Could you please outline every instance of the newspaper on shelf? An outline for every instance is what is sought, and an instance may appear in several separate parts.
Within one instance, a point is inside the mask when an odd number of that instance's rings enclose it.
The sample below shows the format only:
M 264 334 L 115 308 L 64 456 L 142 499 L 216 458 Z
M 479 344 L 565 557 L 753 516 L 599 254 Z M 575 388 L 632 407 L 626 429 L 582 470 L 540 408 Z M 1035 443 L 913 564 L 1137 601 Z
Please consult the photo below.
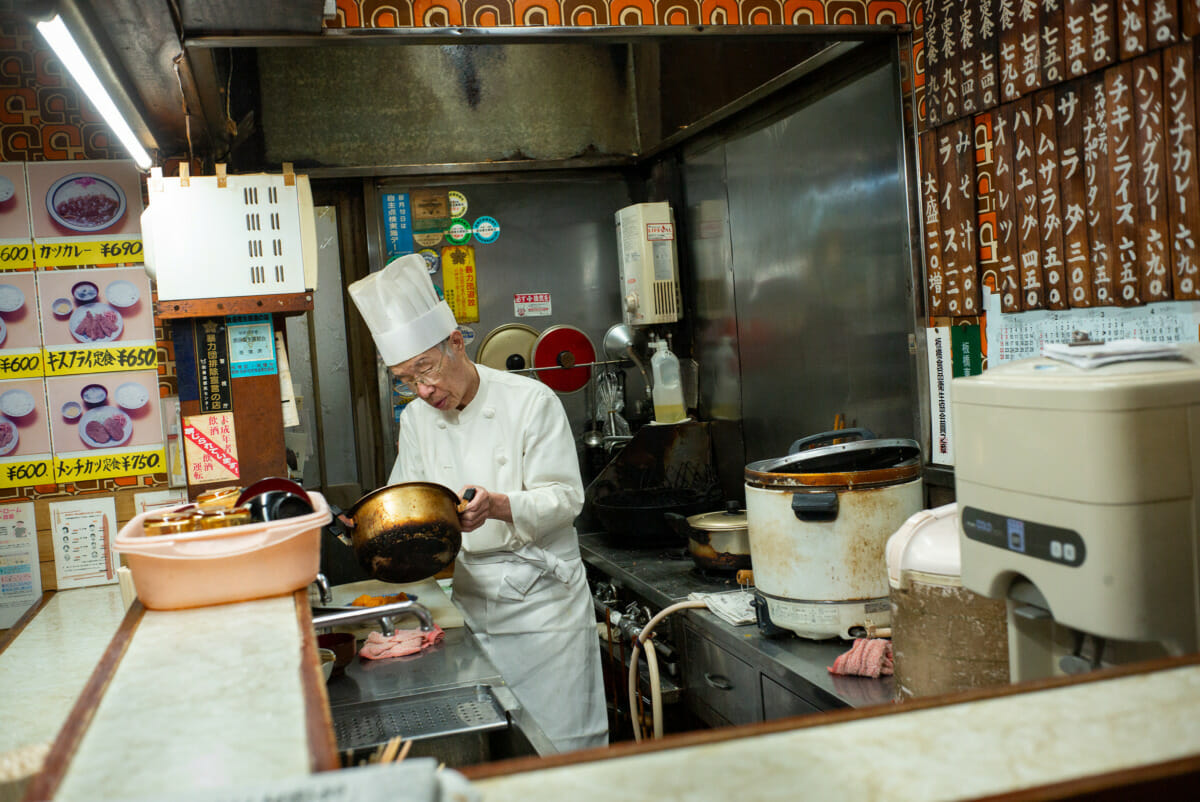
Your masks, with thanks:
M 689 594 L 688 599 L 694 601 L 702 601 L 710 611 L 731 625 L 740 625 L 754 623 L 756 619 L 755 611 L 751 603 L 754 595 L 746 590 L 738 590 L 716 593 L 704 593 L 694 592 Z
M 1062 343 L 1045 343 L 1042 347 L 1042 355 L 1085 369 L 1092 369 L 1115 363 L 1140 360 L 1182 359 L 1183 355 L 1178 346 L 1172 343 L 1150 342 L 1139 339 L 1122 339 L 1103 343 L 1074 345 Z

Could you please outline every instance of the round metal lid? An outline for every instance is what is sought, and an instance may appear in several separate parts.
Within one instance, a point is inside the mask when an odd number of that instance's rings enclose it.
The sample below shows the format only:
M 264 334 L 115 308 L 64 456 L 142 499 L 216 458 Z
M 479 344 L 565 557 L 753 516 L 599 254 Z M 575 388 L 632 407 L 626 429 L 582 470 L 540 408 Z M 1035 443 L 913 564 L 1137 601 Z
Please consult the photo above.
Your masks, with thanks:
M 551 388 L 561 393 L 575 392 L 587 385 L 591 376 L 591 367 L 572 367 L 576 365 L 590 365 L 596 361 L 596 351 L 588 336 L 580 329 L 567 325 L 555 325 L 547 329 L 537 338 L 532 350 L 533 367 L 550 369 L 537 371 L 536 376 Z
M 811 474 L 819 473 L 846 473 L 887 469 L 901 466 L 920 457 L 920 447 L 916 441 L 908 439 L 869 439 L 818 447 L 781 457 L 753 462 L 746 466 L 746 470 L 761 473 Z
M 531 367 L 533 346 L 539 335 L 537 330 L 527 325 L 518 323 L 500 325 L 487 334 L 480 343 L 477 351 L 476 362 L 498 370 L 517 370 Z

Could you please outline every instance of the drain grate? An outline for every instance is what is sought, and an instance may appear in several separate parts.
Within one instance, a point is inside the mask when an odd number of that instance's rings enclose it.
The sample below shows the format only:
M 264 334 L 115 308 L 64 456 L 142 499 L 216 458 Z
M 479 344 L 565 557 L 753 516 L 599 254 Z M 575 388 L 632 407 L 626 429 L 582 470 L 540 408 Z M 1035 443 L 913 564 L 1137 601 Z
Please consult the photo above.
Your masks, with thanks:
M 415 696 L 375 703 L 353 704 L 331 710 L 338 747 L 343 750 L 375 746 L 397 735 L 413 740 L 468 732 L 501 729 L 509 726 L 505 714 L 487 686 L 476 686 L 444 692 Z

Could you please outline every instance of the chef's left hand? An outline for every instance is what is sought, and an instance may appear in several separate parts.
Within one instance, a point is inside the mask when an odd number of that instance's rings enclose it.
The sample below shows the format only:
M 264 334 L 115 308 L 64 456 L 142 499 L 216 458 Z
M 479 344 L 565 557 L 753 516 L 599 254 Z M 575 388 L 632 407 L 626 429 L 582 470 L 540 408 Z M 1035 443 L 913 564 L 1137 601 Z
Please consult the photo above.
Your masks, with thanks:
M 475 489 L 475 495 L 468 503 L 466 507 L 459 515 L 460 524 L 463 532 L 471 532 L 483 525 L 490 517 L 511 522 L 511 513 L 509 509 L 508 498 L 505 494 L 493 493 L 482 487 L 476 486 L 466 486 L 459 494 L 461 498 L 468 488 Z

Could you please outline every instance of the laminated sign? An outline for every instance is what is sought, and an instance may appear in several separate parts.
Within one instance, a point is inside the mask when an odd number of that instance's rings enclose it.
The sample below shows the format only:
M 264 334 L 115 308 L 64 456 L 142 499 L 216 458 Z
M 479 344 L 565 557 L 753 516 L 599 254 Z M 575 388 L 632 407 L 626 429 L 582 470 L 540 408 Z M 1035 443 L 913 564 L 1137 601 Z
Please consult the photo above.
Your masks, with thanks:
M 185 453 L 189 482 L 194 485 L 220 481 L 240 479 L 240 474 L 233 417 L 231 412 L 185 417 L 183 430 Z
M 474 248 L 470 246 L 450 246 L 442 249 L 442 269 L 445 298 L 455 316 L 458 323 L 479 322 L 479 314 L 474 255 Z

